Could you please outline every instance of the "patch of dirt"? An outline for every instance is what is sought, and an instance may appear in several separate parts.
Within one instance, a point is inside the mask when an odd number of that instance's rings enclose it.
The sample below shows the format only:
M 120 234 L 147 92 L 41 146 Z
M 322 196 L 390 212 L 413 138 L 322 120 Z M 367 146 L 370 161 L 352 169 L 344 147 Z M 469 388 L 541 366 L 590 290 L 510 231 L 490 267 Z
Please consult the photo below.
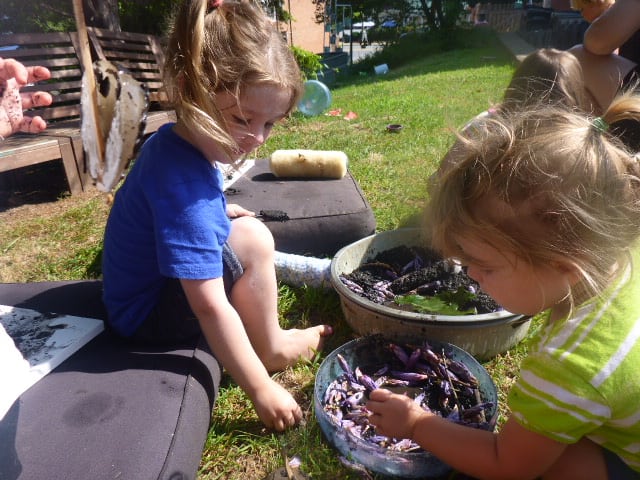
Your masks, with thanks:
M 61 162 L 48 162 L 41 164 L 0 173 L 0 212 L 2 212 L 25 205 L 38 205 L 53 202 L 62 197 L 68 196 L 69 192 L 65 175 Z
M 45 218 L 64 211 L 71 205 L 79 204 L 97 196 L 105 195 L 91 187 L 85 192 L 71 196 L 64 171 L 61 162 L 49 162 L 41 164 L 0 173 L 0 223 L 4 228 L 34 218 Z
M 444 260 L 435 252 L 425 248 L 400 246 L 382 252 L 365 262 L 352 272 L 340 276 L 344 283 L 351 291 L 379 304 L 401 309 L 418 311 L 409 306 L 400 306 L 393 300 L 397 296 L 415 294 L 425 297 L 441 296 L 446 293 L 454 294 L 461 289 L 472 294 L 463 303 L 458 305 L 460 311 L 474 309 L 479 314 L 494 312 L 503 309 L 492 298 L 482 291 L 477 283 L 467 275 L 465 269 L 452 262 Z

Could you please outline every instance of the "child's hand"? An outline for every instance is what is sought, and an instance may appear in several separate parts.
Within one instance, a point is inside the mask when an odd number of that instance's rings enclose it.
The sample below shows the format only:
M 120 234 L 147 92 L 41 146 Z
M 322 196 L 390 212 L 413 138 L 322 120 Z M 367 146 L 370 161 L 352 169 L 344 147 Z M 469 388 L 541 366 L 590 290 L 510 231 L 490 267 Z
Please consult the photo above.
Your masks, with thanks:
M 237 204 L 227 204 L 226 213 L 229 218 L 234 218 L 244 216 L 256 216 L 255 212 L 248 210 L 241 206 Z
M 257 413 L 262 422 L 269 428 L 281 431 L 294 426 L 302 419 L 302 412 L 299 406 L 289 392 L 276 382 L 271 380 L 263 388 L 256 392 L 255 397 L 252 399 Z
M 38 133 L 46 128 L 46 122 L 39 116 L 33 117 L 23 116 L 23 110 L 34 107 L 51 105 L 52 101 L 51 95 L 44 91 L 21 93 L 19 89 L 27 84 L 51 78 L 51 72 L 43 66 L 33 66 L 27 67 L 14 59 L 0 59 L 0 136 L 5 137 L 17 132 Z
M 367 403 L 367 408 L 372 412 L 368 419 L 376 428 L 378 433 L 383 435 L 400 439 L 406 438 L 413 439 L 415 425 L 418 420 L 425 415 L 432 415 L 423 409 L 407 396 L 403 395 L 393 394 L 389 391 L 382 388 L 378 388 L 370 393 L 370 399 Z

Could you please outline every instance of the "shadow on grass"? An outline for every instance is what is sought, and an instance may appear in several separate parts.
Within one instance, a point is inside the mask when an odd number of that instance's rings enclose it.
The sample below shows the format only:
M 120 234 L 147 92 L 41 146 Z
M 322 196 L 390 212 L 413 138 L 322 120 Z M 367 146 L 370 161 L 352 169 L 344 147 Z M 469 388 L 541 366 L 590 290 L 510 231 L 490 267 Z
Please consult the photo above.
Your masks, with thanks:
M 0 212 L 23 205 L 28 205 L 52 202 L 69 195 L 69 191 L 61 160 L 24 167 L 0 173 Z

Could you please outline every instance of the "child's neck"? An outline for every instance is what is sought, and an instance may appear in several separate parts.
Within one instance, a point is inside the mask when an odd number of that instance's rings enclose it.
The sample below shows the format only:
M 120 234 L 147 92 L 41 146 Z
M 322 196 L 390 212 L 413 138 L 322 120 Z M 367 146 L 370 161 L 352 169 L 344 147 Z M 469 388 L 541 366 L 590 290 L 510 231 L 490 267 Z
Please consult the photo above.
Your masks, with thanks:
M 189 130 L 182 122 L 178 121 L 173 127 L 174 133 L 189 143 L 201 152 L 204 157 L 213 165 L 216 165 L 217 155 L 218 153 L 216 149 L 206 148 L 203 142 L 203 137 Z
M 581 305 L 594 297 L 592 290 L 585 286 L 584 282 L 580 282 L 572 287 L 571 295 L 566 297 L 551 309 L 549 319 L 550 322 L 567 317 L 571 312 L 572 308 Z M 624 265 L 619 262 L 615 262 L 609 269 L 607 273 L 607 284 L 610 284 L 615 281 L 622 272 Z

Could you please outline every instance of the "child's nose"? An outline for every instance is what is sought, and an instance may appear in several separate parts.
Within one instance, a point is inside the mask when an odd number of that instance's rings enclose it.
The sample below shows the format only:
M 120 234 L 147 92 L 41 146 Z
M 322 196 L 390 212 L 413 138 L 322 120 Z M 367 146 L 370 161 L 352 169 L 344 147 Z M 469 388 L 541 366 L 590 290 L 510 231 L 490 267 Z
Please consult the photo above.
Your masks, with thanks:
M 265 141 L 266 139 L 266 135 L 265 128 L 263 127 L 255 127 L 257 128 L 253 128 L 251 132 L 251 136 L 258 145 L 262 145 Z
M 467 275 L 480 284 L 481 282 L 482 284 L 482 277 L 480 269 L 472 265 L 467 265 Z

